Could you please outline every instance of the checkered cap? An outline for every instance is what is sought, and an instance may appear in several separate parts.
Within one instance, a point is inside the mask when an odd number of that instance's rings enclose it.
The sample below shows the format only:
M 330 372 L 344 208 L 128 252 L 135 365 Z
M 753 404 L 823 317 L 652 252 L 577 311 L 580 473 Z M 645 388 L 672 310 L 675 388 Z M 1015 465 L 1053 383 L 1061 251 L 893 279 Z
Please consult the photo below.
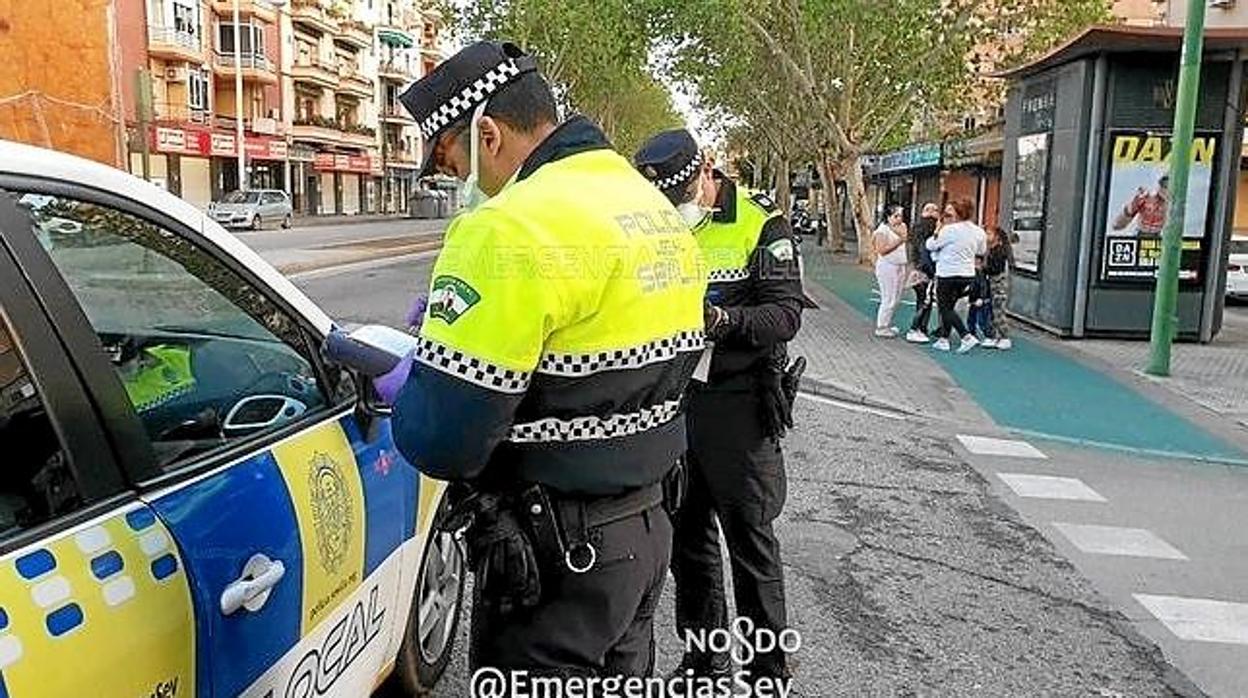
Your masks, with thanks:
M 675 129 L 657 134 L 644 144 L 634 156 L 634 164 L 640 172 L 658 188 L 666 193 L 670 190 L 686 185 L 696 176 L 702 164 L 702 158 L 697 143 L 689 132 L 683 129 Z
M 432 368 L 487 389 L 508 394 L 521 394 L 527 390 L 531 377 L 531 373 L 504 368 L 422 336 L 414 354 L 415 360 Z
M 680 413 L 682 404 L 680 400 L 669 400 L 634 412 L 616 414 L 605 417 L 589 416 L 563 420 L 552 418 L 513 425 L 507 439 L 514 443 L 537 443 L 603 440 L 628 436 L 650 430 L 668 423 Z
M 453 124 L 469 116 L 476 107 L 487 100 L 504 86 L 525 74 L 536 70 L 536 61 L 512 43 L 478 42 L 465 48 L 439 65 L 427 75 L 414 83 L 399 97 L 400 101 L 417 122 L 421 134 L 425 141 L 425 161 L 422 165 L 420 176 L 428 175 L 432 169 L 432 154 L 438 138 Z

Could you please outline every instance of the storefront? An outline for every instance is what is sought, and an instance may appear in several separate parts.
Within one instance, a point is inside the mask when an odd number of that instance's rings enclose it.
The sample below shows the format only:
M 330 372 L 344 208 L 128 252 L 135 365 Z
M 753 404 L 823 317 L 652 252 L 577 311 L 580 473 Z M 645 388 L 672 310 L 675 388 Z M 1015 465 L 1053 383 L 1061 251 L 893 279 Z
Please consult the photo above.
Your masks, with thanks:
M 353 155 L 338 153 L 317 153 L 312 166 L 318 177 L 318 187 L 321 193 L 318 211 L 322 215 L 332 214 L 357 215 L 375 210 L 375 188 L 373 180 L 376 159 L 369 154 Z
M 1000 128 L 978 136 L 944 142 L 942 149 L 942 159 L 944 170 L 942 188 L 945 202 L 961 198 L 974 202 L 977 221 L 986 228 L 999 227 L 999 209 L 1001 190 L 1001 167 L 1003 159 L 1003 135 Z
M 238 188 L 236 136 L 197 126 L 153 126 L 150 133 L 149 171 L 152 181 L 194 205 L 203 208 L 227 192 Z M 251 187 L 285 189 L 285 162 L 288 154 L 286 143 L 278 138 L 262 136 L 246 136 L 245 144 Z M 131 153 L 131 172 L 142 174 L 142 154 Z
M 927 202 L 939 202 L 941 198 L 941 146 L 937 144 L 919 144 L 875 156 L 867 161 L 867 174 L 874 190 L 877 218 L 882 218 L 884 206 L 896 205 L 903 207 L 907 220 L 915 220 L 922 205 Z

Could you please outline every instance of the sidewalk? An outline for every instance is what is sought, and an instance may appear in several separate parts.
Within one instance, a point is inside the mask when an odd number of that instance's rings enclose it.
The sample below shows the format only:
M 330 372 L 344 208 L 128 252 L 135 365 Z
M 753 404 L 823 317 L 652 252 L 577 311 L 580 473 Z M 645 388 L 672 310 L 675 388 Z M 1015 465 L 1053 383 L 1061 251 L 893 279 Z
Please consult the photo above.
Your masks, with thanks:
M 296 228 L 355 224 L 377 222 L 408 220 L 421 220 L 412 217 L 407 214 L 358 214 L 354 215 L 340 214 L 333 214 L 329 215 L 295 215 L 291 225 Z M 439 219 L 445 221 L 450 219 Z
M 1227 428 L 1228 420 L 1212 412 L 1176 407 L 1177 400 L 1189 405 L 1195 398 L 1184 394 L 1197 379 L 1155 385 L 1119 367 L 1140 365 L 1114 354 L 1140 350 L 1114 341 L 1082 350 L 1083 342 L 1061 342 L 1037 333 L 1018 331 L 1013 351 L 978 350 L 968 355 L 947 354 L 896 340 L 880 340 L 871 335 L 876 304 L 873 276 L 846 257 L 811 248 L 805 256 L 807 286 L 823 300 L 835 295 L 823 310 L 806 313 L 802 335 L 794 344 L 793 353 L 808 355 L 809 378 L 926 415 L 942 415 L 960 419 L 980 413 L 1003 427 L 1031 437 L 1112 449 L 1132 453 L 1248 465 L 1248 431 Z M 894 324 L 907 327 L 915 307 L 911 303 L 900 307 Z M 1199 357 L 1182 361 L 1199 364 Z M 1231 384 L 1245 386 L 1248 379 Z

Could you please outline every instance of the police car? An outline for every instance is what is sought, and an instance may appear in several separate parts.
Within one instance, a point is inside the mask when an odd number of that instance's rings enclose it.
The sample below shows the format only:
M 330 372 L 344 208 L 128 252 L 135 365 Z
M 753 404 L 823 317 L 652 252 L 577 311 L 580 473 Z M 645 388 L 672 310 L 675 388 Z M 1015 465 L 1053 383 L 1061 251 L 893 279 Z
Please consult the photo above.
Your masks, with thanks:
M 67 155 L 0 140 L 0 547 L 0 698 L 117 696 L 126 698 L 366 696 L 386 678 L 411 695 L 436 681 L 448 662 L 458 621 L 464 576 L 461 548 L 434 524 L 444 513 L 441 483 L 425 479 L 396 451 L 385 416 L 360 404 L 358 376 L 323 359 L 319 349 L 332 320 L 258 256 L 189 204 L 123 172 Z

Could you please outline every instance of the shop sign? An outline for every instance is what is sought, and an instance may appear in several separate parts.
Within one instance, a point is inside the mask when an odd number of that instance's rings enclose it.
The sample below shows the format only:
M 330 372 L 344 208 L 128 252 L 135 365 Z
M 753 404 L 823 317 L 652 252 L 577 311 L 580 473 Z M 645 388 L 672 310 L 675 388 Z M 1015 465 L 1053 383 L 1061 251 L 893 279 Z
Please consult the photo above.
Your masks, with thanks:
M 329 171 L 350 172 L 366 174 L 373 172 L 375 167 L 373 158 L 368 155 L 353 155 L 329 153 L 317 153 L 314 162 L 314 168 L 321 171 Z
M 235 137 L 231 135 L 215 133 L 211 135 L 211 149 L 210 154 L 214 156 L 232 157 L 236 155 Z
M 214 132 L 206 128 L 191 127 L 181 128 L 157 126 L 152 131 L 152 146 L 155 151 L 204 157 L 208 156 L 233 157 L 237 155 L 237 140 L 235 135 Z M 286 160 L 288 153 L 287 144 L 281 139 L 257 137 L 248 137 L 244 140 L 247 156 L 255 159 L 276 160 Z
M 908 147 L 879 156 L 875 171 L 882 173 L 919 169 L 939 166 L 941 162 L 941 146 L 937 144 L 922 144 Z

